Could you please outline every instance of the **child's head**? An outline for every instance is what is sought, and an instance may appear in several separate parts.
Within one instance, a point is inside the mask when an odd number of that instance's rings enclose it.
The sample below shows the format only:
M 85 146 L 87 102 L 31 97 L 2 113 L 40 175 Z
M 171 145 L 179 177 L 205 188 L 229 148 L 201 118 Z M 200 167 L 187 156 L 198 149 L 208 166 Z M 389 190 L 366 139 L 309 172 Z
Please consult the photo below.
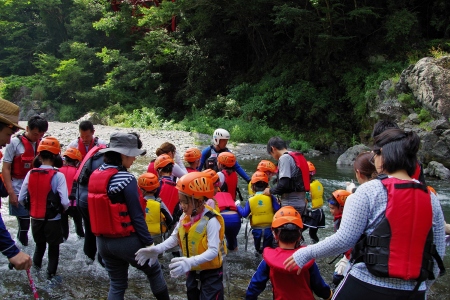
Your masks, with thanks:
M 312 181 L 312 177 L 316 174 L 316 169 L 313 163 L 309 161 L 307 161 L 307 162 L 309 169 L 310 178 Z
M 36 167 L 39 163 L 39 162 L 51 164 L 53 166 L 59 168 L 63 166 L 63 162 L 60 153 L 61 150 L 59 141 L 55 137 L 49 136 L 42 139 L 36 151 L 39 152 L 39 156 L 33 161 Z
M 144 173 L 138 177 L 138 183 L 139 189 L 140 187 L 144 194 L 155 194 L 156 191 L 160 185 L 158 178 L 155 174 L 151 173 Z
M 295 247 L 298 242 L 303 239 L 301 232 L 303 225 L 300 214 L 294 207 L 290 206 L 284 206 L 278 210 L 275 214 L 273 218 L 272 227 L 272 231 L 274 238 L 278 241 L 281 248 L 288 247 Z
M 184 156 L 184 160 L 188 163 L 191 168 L 197 168 L 200 162 L 201 155 L 201 151 L 197 148 L 188 148 L 185 153 Z
M 236 160 L 236 158 L 234 154 L 230 152 L 223 152 L 218 155 L 217 162 L 219 169 L 231 169 L 235 166 Z
M 161 176 L 167 175 L 170 176 L 172 172 L 174 163 L 173 159 L 167 154 L 160 154 L 156 159 L 154 163 L 154 167 L 157 173 Z
M 210 177 L 211 180 L 214 186 L 214 192 L 216 193 L 219 191 L 220 187 L 220 180 L 219 176 L 215 170 L 210 169 L 206 169 L 201 172 L 203 173 Z
M 265 187 L 266 189 L 268 185 L 268 177 L 265 172 L 259 171 L 257 171 L 252 175 L 251 180 L 251 185 L 253 192 L 257 192 L 264 191 Z
M 272 162 L 268 160 L 261 160 L 258 165 L 257 167 L 257 171 L 261 171 L 265 173 L 266 173 L 267 177 L 269 178 L 276 174 L 277 170 L 277 169 L 276 165 Z
M 342 214 L 344 208 L 345 202 L 347 198 L 351 193 L 345 190 L 337 190 L 332 193 L 332 197 L 328 200 L 330 212 L 333 216 L 337 216 L 341 214 Z
M 181 207 L 184 213 L 190 216 L 194 216 L 201 212 L 204 206 L 204 202 L 214 196 L 214 186 L 211 179 L 209 175 L 202 172 L 192 172 L 182 176 L 177 182 L 176 188 L 179 192 L 179 198 Z
M 74 148 L 69 148 L 63 153 L 64 163 L 65 165 L 76 166 L 82 161 L 82 155 L 80 151 L 78 149 Z
M 373 155 L 373 153 L 369 151 L 365 152 L 363 152 L 359 154 L 356 158 L 353 166 L 354 166 L 355 175 L 357 180 L 360 184 L 364 183 L 374 178 L 376 178 L 377 174 L 376 168 L 375 167 L 370 161 Z

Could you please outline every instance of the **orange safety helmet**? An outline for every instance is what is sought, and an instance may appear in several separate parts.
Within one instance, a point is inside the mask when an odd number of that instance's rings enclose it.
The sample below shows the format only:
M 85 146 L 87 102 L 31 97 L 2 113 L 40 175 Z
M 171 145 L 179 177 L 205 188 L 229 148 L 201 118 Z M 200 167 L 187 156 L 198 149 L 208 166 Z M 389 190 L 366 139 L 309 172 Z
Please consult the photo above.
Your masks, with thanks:
M 309 161 L 307 161 L 307 162 L 309 169 L 310 175 L 315 175 L 316 173 L 316 169 L 313 163 Z
M 257 167 L 257 171 L 268 172 L 275 173 L 277 172 L 277 168 L 275 164 L 272 162 L 268 160 L 261 160 L 258 165 Z
M 170 163 L 174 164 L 174 162 L 172 158 L 167 154 L 161 154 L 161 155 L 157 157 L 154 163 L 154 167 L 156 171 L 157 170 L 166 166 Z
M 285 206 L 281 208 L 275 213 L 272 223 L 272 228 L 278 228 L 283 226 L 287 224 L 293 224 L 299 227 L 299 228 L 303 228 L 303 223 L 301 217 L 299 213 L 294 207 L 290 206 Z
M 214 195 L 214 186 L 210 176 L 202 172 L 192 172 L 182 176 L 177 182 L 176 187 L 179 191 L 187 195 L 195 197 L 201 197 L 203 196 L 211 199 Z
M 269 181 L 268 176 L 262 171 L 257 171 L 252 175 L 251 179 L 251 183 L 253 184 L 257 182 L 262 181 L 266 183 L 270 182 Z
M 60 153 L 61 150 L 59 141 L 54 137 L 50 136 L 49 136 L 42 139 L 37 149 L 37 152 L 46 151 L 48 151 L 56 155 Z
M 188 148 L 185 153 L 184 156 L 184 160 L 191 163 L 197 161 L 195 160 L 199 160 L 201 157 L 201 151 L 197 148 Z
M 138 177 L 138 186 L 142 189 L 146 191 L 152 191 L 158 188 L 160 185 L 158 178 L 155 174 L 151 173 L 144 173 Z
M 201 172 L 204 173 L 208 175 L 209 177 L 210 175 L 211 180 L 213 183 L 213 184 L 217 182 L 219 180 L 219 176 L 215 170 L 210 169 L 206 169 Z
M 234 166 L 236 162 L 236 158 L 234 154 L 230 152 L 223 152 L 218 155 L 218 162 L 223 165 L 227 167 L 232 167 Z
M 436 195 L 437 195 L 437 193 L 433 187 L 429 186 L 427 186 L 428 190 Z
M 78 149 L 74 148 L 68 148 L 63 154 L 63 156 L 66 156 L 74 160 L 78 160 L 80 162 L 83 160 L 81 152 Z
M 345 204 L 347 197 L 352 194 L 352 193 L 345 190 L 337 190 L 332 193 L 333 197 L 338 203 L 342 208 Z

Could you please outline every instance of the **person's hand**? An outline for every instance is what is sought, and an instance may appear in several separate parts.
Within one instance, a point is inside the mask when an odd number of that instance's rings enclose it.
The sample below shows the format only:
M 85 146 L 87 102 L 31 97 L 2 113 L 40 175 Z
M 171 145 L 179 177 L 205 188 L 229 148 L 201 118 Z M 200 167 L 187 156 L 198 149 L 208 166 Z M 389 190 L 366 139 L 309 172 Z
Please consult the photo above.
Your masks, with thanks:
M 236 206 L 240 206 L 241 204 L 240 200 L 236 200 L 235 203 Z
M 298 268 L 297 275 L 299 275 L 302 269 L 296 263 L 293 257 L 293 255 L 290 256 L 290 257 L 286 259 L 283 263 L 285 269 L 289 271 L 294 270 L 297 266 Z
M 158 246 L 151 245 L 147 247 L 139 249 L 135 254 L 135 259 L 140 266 L 144 265 L 147 260 L 149 260 L 149 264 L 150 266 L 154 264 L 156 262 L 158 255 L 162 252 Z
M 9 203 L 14 206 L 17 207 L 18 207 L 18 203 L 19 204 L 17 195 L 15 193 L 11 193 L 10 195 L 9 193 Z
M 180 276 L 190 271 L 193 266 L 194 261 L 193 257 L 189 258 L 185 257 L 176 257 L 171 260 L 171 264 L 169 264 L 170 272 L 171 277 L 175 278 Z
M 30 269 L 32 265 L 32 261 L 31 257 L 27 254 L 21 251 L 18 254 L 11 258 L 9 258 L 9 262 L 13 265 L 16 270 L 26 270 Z
M 349 261 L 346 257 L 345 254 L 335 265 L 335 272 L 339 275 L 345 275 L 343 274 L 347 267 Z
M 354 183 L 352 182 L 346 182 L 346 191 L 351 192 L 349 193 L 353 193 L 353 189 L 357 188 L 356 187 Z
M 450 235 L 446 235 L 445 240 L 447 248 L 448 247 L 450 246 Z
M 263 193 L 263 195 L 270 196 L 271 195 L 270 190 L 270 188 L 266 188 Z

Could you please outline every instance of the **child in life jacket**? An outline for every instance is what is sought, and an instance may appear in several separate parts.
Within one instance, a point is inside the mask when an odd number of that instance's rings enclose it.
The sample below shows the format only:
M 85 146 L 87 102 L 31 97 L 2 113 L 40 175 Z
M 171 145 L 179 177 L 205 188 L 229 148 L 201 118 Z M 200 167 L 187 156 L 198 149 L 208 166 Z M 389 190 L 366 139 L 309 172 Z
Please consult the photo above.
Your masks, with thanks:
M 185 161 L 188 165 L 186 169 L 188 173 L 194 172 L 198 172 L 197 168 L 199 167 L 200 163 L 201 156 L 201 152 L 199 149 L 195 148 L 188 148 L 185 153 L 184 155 L 184 159 Z
M 270 181 L 271 177 L 272 177 L 277 174 L 277 169 L 276 165 L 272 162 L 268 160 L 261 160 L 258 164 L 256 170 L 256 171 L 260 171 L 265 173 Z M 252 184 L 250 181 L 248 184 L 248 192 L 249 196 L 253 196 L 254 194 L 254 192 L 252 188 Z
M 214 195 L 216 195 L 219 191 L 220 193 L 220 186 L 221 184 L 219 176 L 215 170 L 211 169 L 206 169 L 200 172 L 204 173 L 211 178 L 212 183 L 213 181 L 214 189 Z M 214 209 L 218 212 L 220 213 L 220 210 L 217 202 L 218 201 L 213 198 L 207 200 L 206 204 Z
M 176 186 L 179 193 L 179 198 L 183 213 L 172 235 L 161 244 L 140 249 L 136 254 L 136 261 L 141 265 L 148 264 L 152 265 L 156 261 L 158 254 L 178 244 L 182 247 L 183 257 L 173 258 L 169 266 L 171 277 L 186 275 L 187 299 L 224 299 L 223 286 L 223 278 L 222 255 L 220 249 L 224 236 L 224 221 L 222 216 L 203 203 L 214 196 L 214 187 L 209 175 L 201 172 L 192 172 L 181 177 Z
M 61 221 L 63 236 L 64 240 L 67 240 L 69 235 L 69 226 L 68 217 L 71 216 L 73 220 L 75 227 L 76 232 L 79 238 L 83 238 L 85 236 L 84 233 L 81 213 L 79 211 L 76 206 L 76 184 L 73 179 L 78 168 L 78 166 L 82 159 L 82 154 L 78 149 L 74 148 L 68 148 L 63 154 L 63 161 L 64 165 L 58 170 L 65 176 L 69 195 L 70 206 L 61 216 Z
M 268 185 L 268 177 L 264 172 L 256 171 L 252 176 L 251 180 L 252 188 L 254 195 L 246 202 L 244 207 L 241 207 L 239 199 L 236 203 L 239 215 L 244 218 L 250 215 L 250 222 L 254 241 L 255 255 L 258 256 L 263 253 L 264 248 L 273 246 L 273 237 L 271 229 L 271 225 L 274 214 L 281 208 L 279 204 L 274 196 L 267 196 L 262 194 L 265 189 Z M 261 240 L 263 240 L 263 244 L 261 248 Z
M 313 177 L 316 173 L 316 168 L 312 162 L 308 161 L 308 165 L 310 174 L 310 194 L 311 198 L 308 202 L 308 206 L 310 206 L 310 210 L 308 216 L 305 216 L 305 224 L 309 229 L 309 235 L 313 242 L 314 243 L 319 242 L 319 237 L 317 236 L 317 232 L 319 228 L 325 228 L 325 217 L 324 212 L 322 208 L 323 204 L 323 195 L 324 191 L 321 182 Z
M 273 236 L 278 242 L 279 247 L 275 248 L 265 248 L 263 255 L 263 259 L 251 279 L 246 292 L 246 299 L 257 299 L 260 293 L 264 291 L 267 281 L 270 279 L 272 286 L 273 294 L 273 298 L 278 300 L 291 299 L 315 300 L 314 294 L 323 299 L 331 299 L 332 292 L 321 276 L 319 268 L 313 259 L 305 265 L 299 274 L 297 274 L 298 268 L 290 271 L 284 269 L 283 262 L 295 252 L 299 247 L 300 243 L 303 239 L 301 232 L 302 232 L 303 224 L 299 213 L 292 206 L 285 206 L 276 212 L 273 218 L 272 227 Z
M 37 150 L 40 153 L 34 163 L 35 166 L 39 165 L 28 172 L 25 178 L 19 194 L 19 201 L 22 205 L 29 206 L 31 221 L 32 234 L 36 245 L 33 257 L 33 265 L 38 268 L 42 268 L 42 261 L 48 243 L 48 256 L 47 279 L 52 280 L 56 275 L 59 259 L 59 244 L 63 243 L 63 238 L 61 228 L 61 212 L 65 210 L 69 207 L 69 203 L 67 187 L 65 176 L 54 168 L 62 166 L 62 159 L 60 155 L 60 145 L 58 140 L 53 137 L 45 137 L 40 143 Z
M 330 212 L 333 217 L 334 227 L 335 233 L 339 228 L 346 199 L 351 193 L 345 190 L 337 190 L 332 193 L 332 197 L 328 200 Z M 350 257 L 351 249 L 346 252 L 341 260 L 337 262 L 335 266 L 336 268 L 333 274 L 333 283 L 337 287 L 344 277 L 344 271 L 346 270 Z
M 173 220 L 171 215 L 166 205 L 162 202 L 160 198 L 156 198 L 155 195 L 159 186 L 160 186 L 157 176 L 152 173 L 145 173 L 140 175 L 138 179 L 138 185 L 142 192 L 143 196 L 146 201 L 145 216 L 145 220 L 147 224 L 148 229 L 153 239 L 154 244 L 158 244 L 162 242 L 164 233 L 168 231 L 168 226 L 172 225 Z
M 178 222 L 180 215 L 181 217 L 182 212 L 179 205 L 178 192 L 176 188 L 176 184 L 173 180 L 172 173 L 174 165 L 175 164 L 172 158 L 167 154 L 162 154 L 155 159 L 154 166 L 155 170 L 159 177 L 160 189 L 158 193 L 156 194 L 162 201 L 165 204 L 173 218 L 173 223 Z M 176 246 L 170 251 L 176 258 L 180 255 L 178 246 Z M 169 229 L 169 234 L 171 234 L 174 228 L 172 225 Z

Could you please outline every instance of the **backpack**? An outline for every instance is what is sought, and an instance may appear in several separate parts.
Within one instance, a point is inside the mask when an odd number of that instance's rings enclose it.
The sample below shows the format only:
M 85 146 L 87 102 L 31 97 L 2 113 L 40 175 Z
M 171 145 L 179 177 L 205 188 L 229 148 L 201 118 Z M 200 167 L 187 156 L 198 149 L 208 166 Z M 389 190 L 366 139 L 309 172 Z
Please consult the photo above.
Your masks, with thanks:
M 307 161 L 303 154 L 300 152 L 292 151 L 288 151 L 290 152 L 286 152 L 294 159 L 296 165 L 300 172 L 300 173 L 295 180 L 297 181 L 295 185 L 295 191 L 302 191 L 303 187 L 305 192 L 310 192 L 310 184 L 309 167 L 307 163 Z
M 211 157 L 208 157 L 205 163 L 205 169 L 211 169 L 217 172 L 219 172 L 218 166 L 217 165 L 217 161 L 218 153 L 214 150 L 212 146 L 211 145 L 210 156 Z

